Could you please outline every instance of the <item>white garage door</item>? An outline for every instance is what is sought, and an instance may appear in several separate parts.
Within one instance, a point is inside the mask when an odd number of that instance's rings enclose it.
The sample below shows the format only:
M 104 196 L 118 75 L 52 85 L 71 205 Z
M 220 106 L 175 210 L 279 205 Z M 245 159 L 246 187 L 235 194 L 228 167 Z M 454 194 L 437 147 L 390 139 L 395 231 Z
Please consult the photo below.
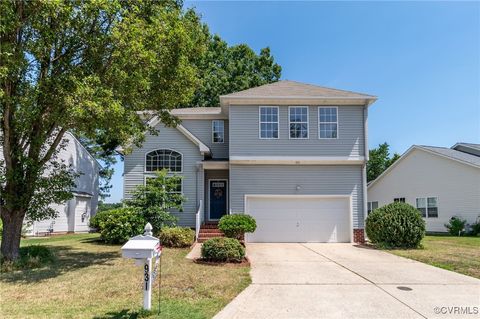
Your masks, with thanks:
M 257 223 L 257 228 L 255 232 L 247 235 L 247 242 L 351 242 L 350 213 L 350 197 L 292 196 L 247 196 L 246 203 L 246 212 L 254 217 Z

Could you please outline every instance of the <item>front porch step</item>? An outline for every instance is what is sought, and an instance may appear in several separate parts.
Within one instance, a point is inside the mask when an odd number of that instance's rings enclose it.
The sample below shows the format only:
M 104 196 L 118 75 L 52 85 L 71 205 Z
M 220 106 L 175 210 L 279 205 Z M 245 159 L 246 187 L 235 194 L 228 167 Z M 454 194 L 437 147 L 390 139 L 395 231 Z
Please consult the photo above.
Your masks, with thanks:
M 224 237 L 224 235 L 222 231 L 218 229 L 218 224 L 216 223 L 206 223 L 200 226 L 198 242 L 202 243 L 203 242 L 209 239 L 214 238 L 220 237 Z

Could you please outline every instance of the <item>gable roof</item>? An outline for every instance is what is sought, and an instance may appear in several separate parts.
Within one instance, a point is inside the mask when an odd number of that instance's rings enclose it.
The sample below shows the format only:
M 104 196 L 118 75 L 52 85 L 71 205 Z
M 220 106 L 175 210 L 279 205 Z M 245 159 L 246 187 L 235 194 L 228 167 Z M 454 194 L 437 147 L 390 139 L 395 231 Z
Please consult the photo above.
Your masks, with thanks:
M 220 101 L 240 99 L 264 99 L 268 98 L 287 99 L 316 99 L 359 100 L 367 100 L 371 105 L 376 99 L 376 97 L 371 95 L 349 91 L 330 88 L 288 80 L 284 80 L 272 83 L 229 94 L 220 96 Z
M 450 148 L 429 146 L 421 145 L 412 145 L 406 152 L 381 174 L 374 180 L 369 182 L 367 186 L 369 188 L 372 186 L 384 176 L 388 174 L 395 166 L 405 158 L 414 150 L 421 150 L 429 153 L 435 155 L 452 160 L 456 161 L 460 163 L 478 168 L 480 168 L 480 156 L 477 156 L 459 151 Z

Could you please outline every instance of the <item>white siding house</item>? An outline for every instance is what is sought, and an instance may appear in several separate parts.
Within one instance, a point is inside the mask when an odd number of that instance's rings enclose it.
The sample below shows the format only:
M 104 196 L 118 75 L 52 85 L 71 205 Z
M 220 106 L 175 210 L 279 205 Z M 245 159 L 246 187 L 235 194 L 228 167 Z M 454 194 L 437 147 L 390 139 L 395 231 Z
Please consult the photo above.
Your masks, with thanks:
M 58 160 L 63 160 L 67 164 L 71 164 L 74 171 L 81 174 L 75 181 L 76 186 L 73 191 L 74 198 L 62 204 L 50 206 L 58 212 L 58 218 L 34 222 L 29 225 L 27 234 L 32 235 L 40 235 L 48 233 L 89 232 L 88 221 L 96 213 L 99 193 L 99 172 L 101 167 L 94 157 L 90 154 L 72 134 L 66 132 L 65 137 L 66 147 L 58 155 Z M 0 146 L 0 158 L 4 156 Z
M 480 217 L 480 158 L 479 154 L 480 145 L 459 143 L 452 148 L 446 148 L 426 146 L 412 146 L 404 155 L 368 186 L 368 209 L 384 206 L 394 201 L 403 201 L 420 209 L 426 221 L 427 231 L 432 232 L 446 232 L 445 225 L 453 215 L 460 217 L 471 224 L 477 221 Z

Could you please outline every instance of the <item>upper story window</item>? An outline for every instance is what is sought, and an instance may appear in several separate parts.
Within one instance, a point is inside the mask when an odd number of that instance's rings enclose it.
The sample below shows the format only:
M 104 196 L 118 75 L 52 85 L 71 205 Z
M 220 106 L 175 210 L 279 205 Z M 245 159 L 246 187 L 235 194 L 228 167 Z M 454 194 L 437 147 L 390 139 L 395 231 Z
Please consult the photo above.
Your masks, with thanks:
M 435 197 L 428 197 L 424 198 L 416 198 L 416 207 L 421 213 L 423 218 L 424 217 L 433 218 L 437 218 L 438 216 L 438 209 L 437 198 Z
M 296 107 L 289 107 L 289 121 L 290 139 L 308 139 L 308 107 L 300 107 L 294 106 Z
M 319 138 L 324 139 L 334 139 L 338 138 L 338 107 L 319 107 L 318 111 L 319 133 Z
M 145 172 L 153 172 L 158 170 L 167 169 L 171 172 L 182 172 L 182 155 L 178 152 L 172 150 L 166 149 L 162 149 L 158 150 L 154 150 L 146 154 Z
M 260 133 L 260 139 L 279 139 L 279 111 L 278 107 L 260 107 L 259 115 L 260 117 L 259 125 Z
M 213 120 L 212 123 L 212 142 L 215 143 L 224 143 L 224 121 L 222 120 Z

